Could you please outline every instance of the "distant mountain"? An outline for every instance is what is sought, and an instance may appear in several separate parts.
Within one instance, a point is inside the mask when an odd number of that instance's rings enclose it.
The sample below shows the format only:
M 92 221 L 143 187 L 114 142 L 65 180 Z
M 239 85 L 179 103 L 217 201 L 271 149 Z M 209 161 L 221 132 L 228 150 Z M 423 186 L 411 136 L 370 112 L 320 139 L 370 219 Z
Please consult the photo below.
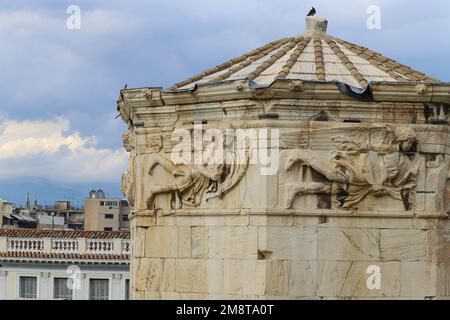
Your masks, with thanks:
M 33 204 L 36 199 L 39 205 L 51 205 L 58 200 L 66 200 L 71 201 L 74 206 L 81 206 L 91 189 L 100 189 L 104 190 L 108 197 L 123 197 L 120 192 L 120 182 L 112 183 L 71 184 L 63 183 L 44 179 L 32 177 L 18 178 L 7 180 L 0 180 L 0 199 L 4 199 L 9 201 L 18 205 L 24 205 L 26 201 L 26 194 L 30 193 L 30 200 Z

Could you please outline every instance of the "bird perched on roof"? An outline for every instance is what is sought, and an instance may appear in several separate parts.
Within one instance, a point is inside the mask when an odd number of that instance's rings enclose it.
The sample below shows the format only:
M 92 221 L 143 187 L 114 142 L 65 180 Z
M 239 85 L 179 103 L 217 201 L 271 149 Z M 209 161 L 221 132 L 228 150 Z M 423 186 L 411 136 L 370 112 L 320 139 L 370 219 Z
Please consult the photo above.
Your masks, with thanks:
M 313 6 L 312 8 L 307 15 L 308 16 L 314 16 L 314 15 L 316 12 L 315 8 Z

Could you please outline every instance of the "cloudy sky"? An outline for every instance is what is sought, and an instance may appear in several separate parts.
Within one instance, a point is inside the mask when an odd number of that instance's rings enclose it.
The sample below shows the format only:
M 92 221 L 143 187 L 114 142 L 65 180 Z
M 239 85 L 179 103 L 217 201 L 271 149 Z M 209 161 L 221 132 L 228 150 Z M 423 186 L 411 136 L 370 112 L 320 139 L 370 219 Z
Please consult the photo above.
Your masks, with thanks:
M 450 1 L 430 0 L 425 3 L 413 1 L 377 1 L 351 0 L 347 1 L 251 0 L 194 0 L 102 1 L 0 0 L 0 181 L 29 177 L 45 178 L 62 184 L 81 183 L 89 184 L 110 183 L 117 187 L 111 193 L 118 193 L 121 172 L 126 168 L 127 156 L 121 147 L 121 135 L 126 128 L 116 116 L 115 102 L 122 87 L 167 86 L 278 38 L 304 33 L 304 16 L 313 4 L 320 15 L 329 19 L 329 33 L 349 41 L 368 47 L 414 68 L 446 81 L 450 81 L 450 65 L 447 60 L 450 55 Z M 369 16 L 366 11 L 370 5 L 378 5 L 381 10 L 381 30 L 369 30 L 365 24 Z M 77 5 L 81 10 L 81 29 L 69 30 L 66 26 L 69 5 Z

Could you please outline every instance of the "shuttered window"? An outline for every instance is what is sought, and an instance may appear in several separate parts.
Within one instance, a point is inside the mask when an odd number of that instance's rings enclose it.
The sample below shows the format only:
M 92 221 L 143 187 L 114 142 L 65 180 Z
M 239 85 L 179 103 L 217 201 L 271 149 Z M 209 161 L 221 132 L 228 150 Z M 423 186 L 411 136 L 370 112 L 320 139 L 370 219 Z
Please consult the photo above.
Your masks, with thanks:
M 73 290 L 68 288 L 68 279 L 66 278 L 54 278 L 54 299 L 68 300 L 72 300 L 73 298 Z
M 36 299 L 37 297 L 37 277 L 31 277 L 21 276 L 19 280 L 19 296 L 20 298 L 29 299 Z
M 107 279 L 90 279 L 89 282 L 89 300 L 109 300 L 109 280 Z

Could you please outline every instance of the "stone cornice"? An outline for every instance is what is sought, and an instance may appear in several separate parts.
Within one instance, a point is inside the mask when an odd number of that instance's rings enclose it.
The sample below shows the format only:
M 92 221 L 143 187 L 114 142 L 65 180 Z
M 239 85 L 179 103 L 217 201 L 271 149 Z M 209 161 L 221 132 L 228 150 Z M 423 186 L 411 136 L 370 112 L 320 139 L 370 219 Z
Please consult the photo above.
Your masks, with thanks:
M 123 90 L 123 94 L 127 102 L 132 102 L 134 108 L 182 105 L 187 104 L 210 103 L 248 99 L 289 99 L 358 101 L 357 94 L 348 95 L 341 92 L 336 82 L 322 81 L 294 81 L 278 79 L 266 87 L 256 87 L 251 80 L 240 80 L 212 83 L 197 86 L 192 90 L 180 91 L 164 91 L 159 88 L 140 88 Z M 443 83 L 399 82 L 395 83 L 381 82 L 372 82 L 370 86 L 374 102 L 422 103 L 433 103 L 450 104 L 450 83 Z
M 304 216 L 315 217 L 319 216 L 340 217 L 367 217 L 406 218 L 431 218 L 448 219 L 448 215 L 440 212 L 406 211 L 407 212 L 375 210 L 361 210 L 357 211 L 351 210 L 346 210 L 308 209 L 267 209 L 249 208 L 221 209 L 220 213 L 216 210 L 206 209 L 190 208 L 188 209 L 169 209 L 159 209 L 156 217 L 152 210 L 145 210 L 133 215 L 131 218 L 132 220 L 145 218 L 153 220 L 155 224 L 159 217 L 204 217 L 247 216 L 261 215 L 264 216 Z

